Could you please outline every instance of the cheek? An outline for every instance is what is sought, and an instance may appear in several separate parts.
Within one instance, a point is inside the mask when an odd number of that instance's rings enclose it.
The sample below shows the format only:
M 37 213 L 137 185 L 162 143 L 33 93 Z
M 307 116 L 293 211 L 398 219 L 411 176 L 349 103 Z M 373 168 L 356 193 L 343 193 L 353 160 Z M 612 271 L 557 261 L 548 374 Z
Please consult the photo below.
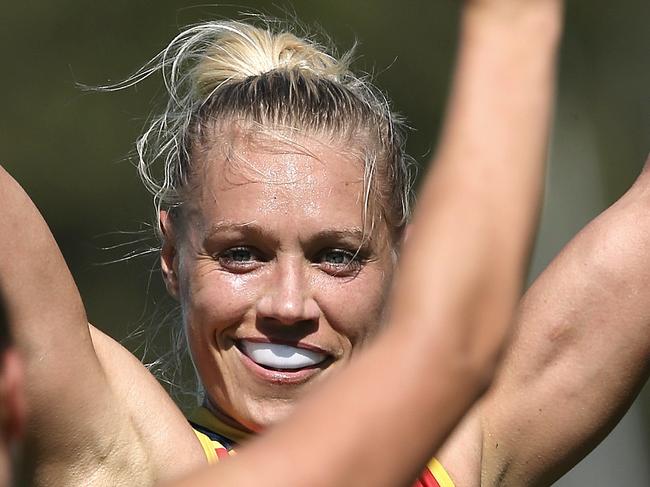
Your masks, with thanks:
M 224 273 L 216 269 L 213 262 L 198 262 L 192 266 L 188 266 L 182 274 L 181 289 L 181 303 L 185 323 L 190 333 L 212 334 L 241 322 L 242 318 L 254 309 L 256 289 L 251 275 L 240 275 Z
M 344 336 L 353 348 L 362 344 L 374 335 L 381 327 L 387 295 L 392 274 L 377 270 L 364 276 L 359 276 L 354 279 L 342 282 L 336 286 L 332 287 L 324 300 L 323 309 L 329 323 L 339 334 Z

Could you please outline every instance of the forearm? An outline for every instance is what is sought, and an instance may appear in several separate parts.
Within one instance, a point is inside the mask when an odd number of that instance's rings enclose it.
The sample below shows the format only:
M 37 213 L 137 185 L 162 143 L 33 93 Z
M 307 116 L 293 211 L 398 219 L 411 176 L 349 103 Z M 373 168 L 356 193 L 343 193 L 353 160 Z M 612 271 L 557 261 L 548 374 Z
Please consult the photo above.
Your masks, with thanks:
M 457 313 L 475 313 L 462 319 L 466 327 L 447 331 L 461 340 L 471 336 L 479 362 L 488 358 L 479 352 L 482 347 L 488 355 L 496 356 L 509 325 L 508 318 L 519 298 L 539 209 L 548 131 L 554 93 L 555 62 L 561 19 L 561 2 L 514 2 L 531 5 L 530 9 L 522 8 L 513 14 L 470 2 L 464 14 L 459 59 L 443 134 L 434 163 L 432 176 L 425 184 L 419 205 L 427 210 L 416 213 L 409 246 L 402 262 L 404 268 L 419 269 L 401 277 L 399 292 L 394 296 L 395 310 L 417 327 L 440 309 L 455 309 Z M 427 307 L 420 304 L 426 300 L 413 289 L 429 294 Z M 530 41 L 531 32 L 538 32 L 534 42 Z M 431 247 L 431 242 L 435 242 L 435 253 Z
M 482 2 L 470 2 L 463 12 L 460 48 L 448 114 L 433 167 L 441 175 L 431 179 L 434 187 L 423 196 L 436 197 L 436 194 L 452 201 L 453 195 L 446 195 L 446 184 L 469 186 L 469 195 L 474 197 L 472 209 L 465 209 L 471 222 L 471 215 L 476 214 L 476 220 L 484 219 L 485 212 L 500 217 L 487 219 L 505 230 L 504 241 L 510 241 L 509 228 L 514 227 L 518 245 L 513 248 L 528 247 L 530 231 L 535 225 L 546 156 L 547 138 L 553 109 L 557 46 L 560 37 L 562 3 L 554 0 L 540 2 L 496 2 L 510 5 L 514 3 L 514 8 L 487 8 Z M 504 234 L 498 231 L 493 232 L 498 236 Z

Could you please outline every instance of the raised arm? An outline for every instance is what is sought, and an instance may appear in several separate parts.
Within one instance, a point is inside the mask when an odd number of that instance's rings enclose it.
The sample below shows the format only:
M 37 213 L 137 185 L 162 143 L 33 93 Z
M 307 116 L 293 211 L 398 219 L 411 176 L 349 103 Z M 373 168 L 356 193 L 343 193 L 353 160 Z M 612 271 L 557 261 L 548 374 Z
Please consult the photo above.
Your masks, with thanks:
M 174 431 L 174 418 L 183 418 L 144 367 L 116 343 L 95 329 L 91 332 L 78 291 L 48 227 L 26 194 L 4 169 L 0 168 L 0 229 L 0 292 L 5 298 L 11 330 L 24 358 L 29 409 L 29 422 L 27 430 L 27 449 L 35 485 L 119 485 L 126 479 L 148 479 L 151 483 L 156 477 L 156 465 L 146 454 L 159 433 Z M 141 417 L 151 413 L 144 408 L 153 406 L 163 419 L 169 419 L 165 430 Z M 138 405 L 143 410 L 137 415 Z
M 3 229 L 0 241 L 0 287 L 6 303 L 11 330 L 25 360 L 31 416 L 29 432 L 30 447 L 35 450 L 37 462 L 44 455 L 55 457 L 61 462 L 69 453 L 65 449 L 51 454 L 40 450 L 50 444 L 54 445 L 67 435 L 68 428 L 76 429 L 73 411 L 78 410 L 82 394 L 86 391 L 104 401 L 108 400 L 103 373 L 93 349 L 83 305 L 74 282 L 47 226 L 29 198 L 7 172 L 0 168 L 0 204 L 4 210 L 0 213 L 0 225 Z M 56 421 L 49 421 L 48 416 L 54 411 L 67 411 L 71 413 Z M 81 434 L 87 439 L 93 436 L 92 429 Z M 43 435 L 48 435 L 52 440 L 41 442 Z M 98 424 L 102 423 L 102 413 L 98 412 Z M 75 380 L 76 387 L 69 386 L 71 380 Z
M 560 1 L 531 2 L 467 2 L 463 15 L 459 58 L 445 128 L 435 164 L 426 181 L 391 300 L 389 326 L 376 342 L 343 372 L 306 400 L 289 420 L 243 450 L 237 457 L 196 475 L 177 486 L 225 485 L 340 486 L 367 485 L 392 487 L 410 484 L 462 416 L 490 383 L 519 295 L 536 220 L 553 90 L 555 52 L 560 28 Z M 391 448 L 397 437 L 399 445 Z
M 602 440 L 628 408 L 648 377 L 650 365 L 650 168 L 647 164 L 636 182 L 625 195 L 578 234 L 535 282 L 526 295 L 520 310 L 516 337 L 499 378 L 484 407 L 484 485 L 548 485 L 568 470 Z

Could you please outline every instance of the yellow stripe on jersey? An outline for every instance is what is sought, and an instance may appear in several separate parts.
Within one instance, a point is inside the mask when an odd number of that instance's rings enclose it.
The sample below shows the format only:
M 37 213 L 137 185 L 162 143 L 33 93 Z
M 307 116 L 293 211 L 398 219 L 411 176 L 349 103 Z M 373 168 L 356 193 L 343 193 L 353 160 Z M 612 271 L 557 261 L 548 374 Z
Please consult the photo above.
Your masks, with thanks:
M 189 417 L 189 421 L 223 437 L 224 441 L 230 440 L 234 443 L 238 444 L 247 439 L 250 435 L 224 423 L 215 417 L 208 409 L 201 407 L 192 412 Z M 216 440 L 209 437 L 203 432 L 193 429 L 205 453 L 207 461 L 211 464 L 218 462 L 220 455 L 227 456 L 235 454 L 234 450 Z M 455 487 L 451 478 L 442 465 L 437 459 L 434 458 L 428 463 L 427 468 L 431 473 L 440 487 Z
M 223 447 L 221 444 L 217 445 L 215 441 L 211 440 L 208 436 L 201 432 L 194 429 L 193 430 L 197 437 L 206 456 L 206 458 L 209 464 L 217 463 L 218 459 L 215 449 L 219 447 Z
M 236 443 L 241 444 L 251 435 L 228 425 L 221 421 L 210 411 L 204 407 L 199 407 L 192 412 L 188 417 L 189 421 L 193 422 L 225 437 Z
M 433 458 L 428 464 L 427 466 L 441 487 L 455 487 L 453 482 L 451 478 L 441 463 L 437 459 Z

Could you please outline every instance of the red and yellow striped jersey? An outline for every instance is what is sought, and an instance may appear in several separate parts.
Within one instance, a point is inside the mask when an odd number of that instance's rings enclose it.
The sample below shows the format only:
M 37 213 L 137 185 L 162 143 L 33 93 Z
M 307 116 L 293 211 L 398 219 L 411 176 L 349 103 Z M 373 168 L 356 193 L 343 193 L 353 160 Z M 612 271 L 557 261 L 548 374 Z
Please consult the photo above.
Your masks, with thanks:
M 228 456 L 236 454 L 235 447 L 250 435 L 238 430 L 220 421 L 208 410 L 202 407 L 194 411 L 189 418 L 190 423 L 203 448 L 209 463 L 215 463 Z M 413 487 L 454 487 L 452 480 L 442 465 L 434 458 L 429 463 L 415 483 Z

